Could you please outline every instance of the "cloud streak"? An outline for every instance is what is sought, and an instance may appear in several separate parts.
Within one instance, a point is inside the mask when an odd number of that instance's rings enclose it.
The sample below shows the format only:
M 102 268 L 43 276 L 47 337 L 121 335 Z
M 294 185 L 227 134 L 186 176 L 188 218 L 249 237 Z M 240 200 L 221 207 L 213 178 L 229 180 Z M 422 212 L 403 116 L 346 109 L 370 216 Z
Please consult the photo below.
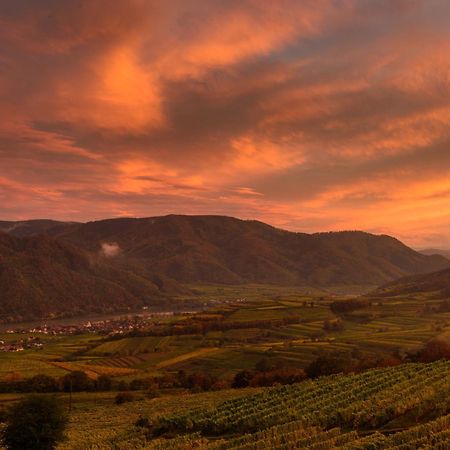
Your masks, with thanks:
M 450 135 L 450 29 L 448 21 L 450 6 L 445 0 L 316 0 L 275 2 L 171 0 L 164 2 L 137 0 L 20 1 L 0 3 L 0 213 L 5 220 L 38 217 L 79 220 L 128 215 L 145 216 L 170 213 L 225 214 L 264 220 L 279 226 L 302 231 L 357 229 L 394 234 L 414 246 L 450 247 Z

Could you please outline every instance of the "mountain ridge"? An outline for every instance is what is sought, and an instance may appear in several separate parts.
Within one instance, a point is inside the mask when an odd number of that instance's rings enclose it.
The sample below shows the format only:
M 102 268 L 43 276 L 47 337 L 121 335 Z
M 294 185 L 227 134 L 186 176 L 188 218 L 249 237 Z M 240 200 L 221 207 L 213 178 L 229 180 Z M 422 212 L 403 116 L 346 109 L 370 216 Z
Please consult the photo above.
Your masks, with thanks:
M 385 235 L 375 235 L 360 231 L 322 232 L 310 234 L 285 230 L 254 220 L 243 220 L 225 216 L 192 216 L 174 215 L 142 218 L 120 218 L 78 223 L 51 222 L 45 225 L 40 224 L 37 234 L 43 233 L 94 253 L 101 252 L 103 243 L 117 246 L 118 252 L 112 259 L 138 268 L 144 273 L 151 267 L 153 271 L 183 283 L 199 283 L 203 282 L 231 284 L 251 283 L 306 284 L 325 286 L 336 284 L 367 284 L 378 285 L 406 275 L 434 271 L 450 266 L 450 261 L 440 256 L 426 256 L 414 251 L 395 238 Z M 23 227 L 30 233 L 30 224 L 22 222 L 21 227 L 15 228 L 12 233 L 24 234 Z

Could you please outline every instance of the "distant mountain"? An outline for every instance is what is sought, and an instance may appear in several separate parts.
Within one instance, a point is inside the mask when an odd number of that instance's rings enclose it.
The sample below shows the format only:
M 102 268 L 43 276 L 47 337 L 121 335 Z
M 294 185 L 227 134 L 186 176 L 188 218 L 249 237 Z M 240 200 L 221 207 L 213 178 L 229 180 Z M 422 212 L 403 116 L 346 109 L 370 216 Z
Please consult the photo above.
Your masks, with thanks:
M 284 231 L 257 221 L 247 221 L 221 216 L 170 216 L 137 219 L 129 218 L 112 219 L 80 224 L 61 224 L 47 228 L 46 233 L 96 254 L 111 250 L 111 264 L 124 265 L 143 276 L 149 271 L 163 275 L 183 283 L 221 283 L 228 284 L 251 283 L 268 283 L 324 287 L 340 285 L 378 285 L 405 275 L 427 272 L 450 267 L 450 261 L 441 256 L 425 256 L 409 248 L 396 239 L 385 235 L 379 236 L 357 231 L 309 234 Z
M 419 250 L 420 253 L 427 255 L 439 255 L 443 256 L 448 259 L 450 259 L 450 250 L 439 249 L 435 249 L 431 248 L 432 249 L 427 249 Z
M 418 295 L 423 298 L 426 297 L 448 299 L 450 296 L 450 269 L 446 269 L 440 271 L 424 274 L 404 277 L 386 284 L 382 286 L 372 293 L 375 296 L 395 297 L 405 295 Z
M 91 312 L 109 312 L 146 305 L 164 304 L 170 294 L 177 292 L 178 287 L 176 283 L 161 276 L 144 277 L 116 265 L 112 265 L 107 258 L 92 254 L 67 242 L 58 241 L 46 236 L 19 238 L 0 232 L 0 320 L 19 320 Z

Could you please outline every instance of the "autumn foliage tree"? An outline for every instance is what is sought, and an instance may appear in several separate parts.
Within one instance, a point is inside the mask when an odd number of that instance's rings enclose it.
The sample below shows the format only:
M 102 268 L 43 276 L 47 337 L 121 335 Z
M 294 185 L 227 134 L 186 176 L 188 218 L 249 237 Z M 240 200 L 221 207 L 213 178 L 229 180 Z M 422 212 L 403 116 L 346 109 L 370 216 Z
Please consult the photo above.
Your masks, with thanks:
M 423 349 L 418 353 L 418 361 L 426 363 L 436 361 L 442 359 L 450 359 L 450 344 L 442 340 L 438 339 L 433 339 L 427 343 Z

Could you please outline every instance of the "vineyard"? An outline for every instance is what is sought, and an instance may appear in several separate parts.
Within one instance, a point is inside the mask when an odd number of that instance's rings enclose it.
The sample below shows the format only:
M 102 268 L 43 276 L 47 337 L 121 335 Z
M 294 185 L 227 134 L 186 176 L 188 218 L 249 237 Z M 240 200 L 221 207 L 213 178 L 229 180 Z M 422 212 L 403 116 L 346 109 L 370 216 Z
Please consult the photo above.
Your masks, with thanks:
M 344 448 L 348 449 L 385 448 L 407 449 L 412 448 L 450 448 L 450 361 L 440 361 L 430 364 L 408 364 L 391 368 L 371 370 L 361 374 L 345 376 L 341 375 L 326 377 L 290 386 L 270 389 L 257 394 L 227 401 L 212 410 L 198 409 L 185 414 L 160 417 L 154 434 L 180 434 L 175 440 L 158 439 L 152 443 L 154 449 L 173 448 L 188 448 L 186 442 L 191 441 L 196 445 L 218 450 L 233 449 L 261 449 L 265 448 L 284 449 L 302 448 L 317 449 Z M 432 415 L 434 421 L 391 434 L 385 435 L 376 430 L 382 429 L 400 417 L 409 414 L 418 419 Z
M 450 361 L 443 360 L 430 364 L 407 364 L 390 368 L 374 369 L 357 375 L 334 375 L 283 387 L 232 389 L 207 393 L 166 395 L 150 399 L 144 391 L 135 393 L 135 401 L 121 405 L 114 404 L 114 392 L 97 393 L 93 392 L 75 393 L 66 441 L 59 446 L 57 450 L 134 450 L 181 450 L 202 449 L 211 450 L 308 449 L 323 450 L 342 449 L 351 450 L 394 449 L 399 450 L 422 449 L 450 450 Z M 0 398 L 0 403 L 8 404 L 18 397 L 3 394 Z M 69 394 L 60 394 L 60 401 L 68 406 Z M 145 418 L 148 425 L 137 427 L 136 422 Z
M 303 449 L 314 450 L 330 450 L 334 449 L 351 450 L 383 449 L 400 450 L 423 449 L 448 450 L 450 446 L 450 414 L 425 424 L 413 427 L 405 431 L 394 433 L 387 436 L 378 431 L 366 437 L 362 436 L 356 431 L 343 432 L 339 427 L 324 431 L 315 427 L 304 427 L 300 422 L 293 422 L 270 428 L 264 431 L 229 440 L 212 443 L 197 433 L 179 437 L 170 441 L 161 439 L 153 442 L 150 446 L 144 447 L 150 450 L 160 450 L 200 448 L 212 450 L 262 450 L 266 449 L 281 450 Z

